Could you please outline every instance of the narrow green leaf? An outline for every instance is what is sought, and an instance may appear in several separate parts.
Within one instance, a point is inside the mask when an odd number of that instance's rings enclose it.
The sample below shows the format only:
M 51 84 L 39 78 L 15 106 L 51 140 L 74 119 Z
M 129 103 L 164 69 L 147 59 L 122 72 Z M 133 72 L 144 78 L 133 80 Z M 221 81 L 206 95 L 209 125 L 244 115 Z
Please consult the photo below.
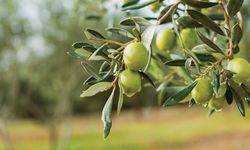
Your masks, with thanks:
M 165 65 L 170 66 L 185 66 L 186 60 L 187 59 L 176 59 L 178 60 L 173 60 L 165 62 Z M 192 66 L 194 66 L 194 63 L 192 63 Z
M 121 6 L 123 7 L 121 8 L 124 8 L 135 4 L 139 2 L 141 0 L 128 0 L 128 2 L 127 2 Z
M 86 37 L 90 40 L 104 40 L 105 39 L 104 36 L 101 35 L 101 34 L 94 30 L 90 29 L 85 29 L 84 34 L 85 32 Z
M 242 116 L 245 117 L 245 109 L 243 101 L 236 91 L 232 88 L 231 89 L 231 90 L 233 94 L 236 104 Z
M 89 75 L 94 77 L 98 80 L 100 80 L 102 77 L 99 75 L 98 71 L 94 68 L 96 67 L 94 67 L 87 62 L 86 61 L 82 61 L 81 64 L 84 69 Z
M 173 96 L 169 97 L 164 103 L 163 105 L 164 107 L 173 105 L 178 103 L 183 100 L 186 96 L 188 96 L 196 85 L 197 83 L 197 81 L 194 82 L 184 89 L 179 92 Z
M 213 42 L 201 33 L 198 31 L 197 32 L 198 37 L 202 40 L 201 41 L 213 49 L 217 52 L 223 54 L 225 53 Z
M 83 48 L 85 46 L 93 46 L 91 45 L 90 44 L 79 41 L 80 42 L 76 42 L 72 44 L 72 47 L 76 48 L 74 49 Z
M 240 28 L 239 24 L 237 24 L 233 26 L 232 35 L 232 41 L 235 48 L 240 42 L 242 38 L 243 34 L 241 27 Z
M 229 0 L 227 6 L 227 10 L 230 17 L 232 17 L 236 15 L 237 13 L 238 12 L 239 12 L 243 4 L 244 0 Z
M 87 90 L 83 91 L 83 93 L 79 96 L 83 98 L 84 97 L 88 97 L 96 95 L 98 93 L 103 92 L 111 88 L 112 86 L 112 82 L 101 82 L 97 83 L 89 87 Z
M 136 23 L 142 26 L 148 26 L 152 25 L 149 21 L 142 17 L 128 17 L 130 18 L 126 18 L 122 20 L 119 24 L 125 26 L 136 26 Z
M 68 55 L 73 58 L 76 59 L 83 59 L 83 57 L 79 55 L 74 51 L 68 51 L 67 54 Z
M 183 28 L 197 28 L 202 27 L 202 25 L 191 17 L 189 16 L 182 16 L 178 18 L 177 21 L 178 25 L 182 27 Z
M 227 88 L 225 96 L 228 104 L 231 105 L 233 101 L 233 94 L 229 85 L 227 83 Z
M 96 60 L 94 61 L 101 60 L 108 60 L 109 59 L 107 55 L 104 53 L 103 52 L 103 51 L 106 47 L 107 44 L 104 44 L 101 46 L 96 50 L 94 51 L 96 52 L 92 53 L 93 54 L 89 56 L 88 60 Z
M 141 36 L 142 37 L 142 41 L 146 48 L 149 50 L 154 36 L 155 31 L 157 26 L 153 25 L 154 26 L 150 26 L 145 29 Z
M 213 81 L 212 82 L 214 93 L 216 93 L 217 96 L 219 90 L 220 84 L 220 74 L 219 70 L 214 70 L 212 73 L 212 77 Z
M 82 48 L 79 48 L 75 50 L 75 53 L 83 57 L 84 58 L 85 58 L 89 57 L 92 53 L 88 51 L 86 51 L 86 50 Z
M 115 27 L 109 27 L 111 28 L 106 28 L 106 31 L 112 32 L 112 33 L 126 37 L 130 38 L 134 38 L 134 37 L 131 33 L 124 29 Z
M 219 34 L 224 36 L 225 34 L 222 30 L 212 19 L 201 13 L 197 11 L 193 10 L 187 10 L 188 14 L 194 19 L 198 22 L 201 23 L 201 24 L 209 29 L 210 29 Z
M 158 1 L 159 0 L 147 0 L 149 1 L 145 1 L 141 3 L 136 4 L 131 6 L 132 5 L 125 7 L 124 8 L 123 6 L 122 11 L 133 10 L 142 8 L 154 3 Z
M 181 0 L 184 2 L 188 5 L 196 8 L 207 8 L 212 7 L 218 5 L 218 3 L 216 2 L 209 2 L 197 0 Z
M 117 115 L 119 115 L 123 105 L 124 98 L 123 91 L 120 85 L 119 87 L 119 97 L 117 107 Z
M 110 96 L 107 101 L 102 111 L 102 120 L 104 125 L 103 134 L 105 140 L 108 136 L 110 132 L 112 125 L 112 119 L 111 117 L 112 113 L 113 97 L 114 99 L 115 88 L 113 88 L 113 89 Z
M 146 48 L 147 48 L 148 52 L 149 55 L 147 64 L 143 71 L 144 71 L 145 73 L 148 68 L 150 64 L 152 55 L 152 50 L 151 45 L 154 35 L 155 31 L 157 26 L 153 25 L 154 26 L 150 26 L 145 29 L 141 36 L 142 40 L 142 42 Z
M 196 46 L 192 49 L 192 52 L 199 54 L 202 54 L 209 55 L 215 52 L 212 48 L 205 44 L 201 44 Z
M 164 9 L 163 10 L 160 14 L 160 16 L 158 20 L 158 24 L 160 24 L 173 20 L 171 19 L 176 10 L 176 8 L 177 8 L 179 3 L 175 3 L 177 4 L 171 5 L 168 7 L 167 7 Z
M 200 61 L 205 62 L 216 62 L 217 61 L 215 57 L 211 55 L 203 54 L 196 54 L 198 53 L 195 54 Z
M 156 88 L 155 84 L 154 83 L 150 77 L 145 73 L 140 71 L 137 72 L 144 78 L 155 88 Z

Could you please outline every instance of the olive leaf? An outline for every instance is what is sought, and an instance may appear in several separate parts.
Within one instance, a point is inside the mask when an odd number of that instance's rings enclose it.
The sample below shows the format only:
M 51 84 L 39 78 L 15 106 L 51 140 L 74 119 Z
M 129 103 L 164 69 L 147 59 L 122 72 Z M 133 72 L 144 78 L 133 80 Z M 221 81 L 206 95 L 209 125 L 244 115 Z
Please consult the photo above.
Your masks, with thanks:
M 232 41 L 235 48 L 240 42 L 242 38 L 243 34 L 242 30 L 239 24 L 237 22 L 237 24 L 233 26 L 232 35 Z
M 84 97 L 88 97 L 96 95 L 98 93 L 103 92 L 111 88 L 112 86 L 112 82 L 101 82 L 97 83 L 89 87 L 87 90 L 83 91 L 83 93 L 79 96 L 83 98 Z
M 231 88 L 232 93 L 237 106 L 239 110 L 239 111 L 244 118 L 245 116 L 245 109 L 243 101 L 239 94 L 237 93 L 235 89 Z
M 121 23 L 118 24 L 125 26 L 136 26 L 136 24 L 143 26 L 148 26 L 152 25 L 149 21 L 142 17 L 128 17 L 130 18 L 126 18 L 119 22 Z
M 169 5 L 171 6 L 167 7 L 164 9 L 163 10 L 160 14 L 158 21 L 158 24 L 161 24 L 168 21 L 168 20 L 171 21 L 172 19 L 171 18 L 174 13 L 175 13 L 176 9 L 177 8 L 179 3 L 175 3 L 177 4 Z
M 86 61 L 82 61 L 81 64 L 84 69 L 89 75 L 94 77 L 95 79 L 99 80 L 103 77 L 101 77 L 96 69 Z
M 186 59 L 175 59 L 177 60 L 173 60 L 165 62 L 164 64 L 168 66 L 185 66 L 186 62 Z M 193 63 L 190 65 L 194 66 L 194 63 Z
M 85 29 L 84 34 L 85 32 L 86 37 L 90 40 L 104 40 L 105 39 L 103 35 L 102 35 L 98 32 L 94 30 L 90 29 Z
M 212 30 L 217 33 L 224 36 L 225 34 L 222 30 L 212 19 L 201 13 L 197 11 L 193 10 L 187 10 L 188 14 L 194 19 L 198 22 L 200 23 L 207 28 Z
M 154 35 L 155 31 L 157 26 L 153 25 L 154 26 L 150 26 L 145 29 L 141 36 L 142 40 L 142 42 L 148 51 L 149 57 L 148 56 L 148 61 L 146 67 L 144 69 L 144 73 L 147 70 L 150 64 L 152 55 L 152 50 L 151 45 Z
M 154 83 L 150 77 L 145 73 L 140 71 L 137 72 L 144 78 L 155 88 L 156 88 L 155 84 Z
M 96 50 L 95 51 L 95 52 L 90 55 L 88 59 L 89 60 L 96 60 L 94 61 L 101 60 L 108 60 L 109 59 L 108 56 L 104 53 L 103 52 L 104 49 L 106 49 L 107 44 L 104 44 L 101 46 Z
M 202 25 L 191 17 L 189 16 L 182 16 L 177 19 L 177 24 L 183 28 L 197 28 L 202 27 Z
M 145 1 L 141 3 L 137 3 L 137 4 L 130 6 L 132 5 L 126 6 L 128 7 L 124 7 L 123 6 L 122 11 L 133 10 L 142 8 L 154 3 L 158 1 L 159 0 L 147 0 L 149 1 Z
M 123 104 L 124 98 L 123 92 L 124 93 L 122 88 L 119 83 L 119 97 L 117 107 L 117 115 L 119 115 Z
M 169 11 L 172 6 L 173 5 L 170 5 L 166 7 L 162 10 L 161 11 L 157 19 L 158 20 L 159 20 Z M 165 20 L 163 20 L 164 23 L 169 22 L 173 21 L 172 20 L 171 16 L 167 17 L 166 16 Z
M 209 2 L 197 0 L 181 0 L 184 2 L 188 5 L 193 7 L 200 8 L 207 8 L 212 7 L 218 5 L 218 3 L 216 2 Z
M 68 51 L 67 54 L 68 55 L 73 58 L 76 59 L 83 59 L 83 56 L 82 56 L 78 54 L 74 51 Z
M 111 28 L 106 28 L 106 31 L 112 32 L 112 33 L 126 37 L 130 38 L 134 38 L 134 37 L 131 33 L 124 29 L 115 27 L 109 27 Z
M 225 53 L 213 42 L 204 35 L 198 31 L 196 29 L 198 37 L 202 40 L 201 41 L 213 49 L 217 52 L 223 54 Z
M 104 139 L 106 139 L 108 136 L 110 132 L 112 125 L 112 117 L 111 119 L 112 110 L 113 100 L 115 91 L 115 87 L 114 87 L 111 93 L 111 94 L 108 99 L 104 106 L 103 110 L 102 111 L 102 115 L 101 119 L 102 119 L 104 125 L 103 134 Z
M 164 107 L 173 105 L 178 103 L 183 100 L 186 96 L 188 96 L 196 85 L 197 85 L 198 81 L 194 81 L 194 82 L 182 90 L 176 94 L 170 97 L 165 101 L 163 105 Z
M 74 49 L 83 48 L 85 46 L 93 46 L 91 45 L 90 44 L 79 41 L 80 42 L 76 42 L 72 44 L 72 47 L 76 48 Z
M 217 96 L 219 90 L 220 84 L 220 74 L 219 70 L 215 69 L 217 70 L 213 70 L 212 73 L 212 77 L 213 81 L 212 82 L 214 92 Z
M 141 0 L 128 0 L 128 2 L 127 2 L 122 5 L 122 8 L 127 7 L 131 5 L 133 5 L 139 2 Z
M 241 8 L 244 1 L 245 0 L 229 0 L 227 6 L 227 10 L 230 17 L 232 17 L 236 15 L 237 13 L 238 12 L 239 12 Z
M 79 55 L 84 58 L 85 58 L 89 57 L 92 53 L 88 51 L 86 51 L 86 50 L 82 48 L 79 48 L 75 50 L 75 53 Z
M 212 48 L 205 44 L 201 44 L 196 46 L 192 49 L 192 52 L 199 54 L 207 54 L 208 55 L 215 52 Z
M 228 104 L 231 105 L 233 101 L 233 94 L 229 85 L 227 83 L 227 89 L 225 95 L 226 99 Z
M 155 31 L 157 26 L 153 25 L 154 26 L 150 26 L 145 29 L 141 36 L 142 38 L 142 42 L 147 49 L 149 50 L 154 36 Z

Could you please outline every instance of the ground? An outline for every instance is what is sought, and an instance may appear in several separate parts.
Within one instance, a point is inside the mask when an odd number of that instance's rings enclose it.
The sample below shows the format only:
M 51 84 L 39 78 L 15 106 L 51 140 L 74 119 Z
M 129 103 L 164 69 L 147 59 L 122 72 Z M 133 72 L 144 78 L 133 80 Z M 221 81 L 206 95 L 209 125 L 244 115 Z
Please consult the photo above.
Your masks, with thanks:
M 219 112 L 208 118 L 206 109 L 194 107 L 195 108 L 180 107 L 158 108 L 151 108 L 143 109 L 140 113 L 137 111 L 128 111 L 122 112 L 118 117 L 114 111 L 113 118 L 113 127 L 110 136 L 104 141 L 102 137 L 102 123 L 100 119 L 100 114 L 85 115 L 75 117 L 67 121 L 65 125 L 57 126 L 57 129 L 60 129 L 60 135 L 59 146 L 61 147 L 66 146 L 65 150 L 128 150 L 212 150 L 236 150 L 234 149 L 246 150 L 250 150 L 250 117 L 243 118 L 237 110 L 236 106 L 227 107 L 223 112 Z M 8 128 L 12 142 L 14 146 L 15 150 L 49 150 L 48 125 L 28 120 L 10 121 Z M 72 133 L 72 136 L 63 136 L 66 135 L 70 135 L 67 133 Z M 5 150 L 1 147 L 0 145 L 0 150 Z

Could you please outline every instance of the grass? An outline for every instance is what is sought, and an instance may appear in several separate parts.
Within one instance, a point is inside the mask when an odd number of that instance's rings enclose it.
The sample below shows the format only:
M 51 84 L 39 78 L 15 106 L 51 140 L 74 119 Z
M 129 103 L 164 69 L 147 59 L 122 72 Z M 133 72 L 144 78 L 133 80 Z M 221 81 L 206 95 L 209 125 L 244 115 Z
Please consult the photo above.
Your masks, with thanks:
M 225 111 L 214 114 L 211 118 L 206 116 L 206 110 L 199 108 L 171 107 L 166 109 L 145 109 L 140 113 L 132 111 L 124 112 L 118 117 L 113 114 L 113 127 L 110 135 L 107 140 L 103 140 L 102 135 L 102 123 L 100 119 L 100 114 L 96 114 L 88 116 L 78 116 L 69 121 L 66 130 L 64 125 L 58 126 L 60 132 L 59 147 L 63 144 L 68 146 L 66 150 L 142 150 L 185 150 L 202 149 L 206 150 L 211 149 L 211 145 L 215 149 L 225 150 L 236 149 L 250 149 L 249 139 L 250 141 L 250 117 L 242 118 L 235 108 L 227 108 Z M 10 121 L 8 128 L 15 150 L 49 150 L 48 126 L 45 124 L 41 124 L 28 120 Z M 73 133 L 69 140 L 64 140 L 63 137 L 65 131 Z M 0 150 L 5 150 L 1 147 L 0 145 Z

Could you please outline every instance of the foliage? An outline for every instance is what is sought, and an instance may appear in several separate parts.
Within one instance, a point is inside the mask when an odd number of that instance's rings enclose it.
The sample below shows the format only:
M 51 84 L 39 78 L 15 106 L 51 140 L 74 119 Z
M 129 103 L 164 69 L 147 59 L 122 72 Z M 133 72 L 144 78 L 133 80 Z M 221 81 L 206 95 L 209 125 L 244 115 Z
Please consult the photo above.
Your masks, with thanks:
M 209 108 L 209 112 L 219 111 L 222 107 L 215 109 L 208 104 L 211 100 L 215 101 L 224 97 L 224 100 L 231 104 L 232 99 L 236 104 L 241 114 L 245 116 L 245 102 L 249 102 L 249 88 L 245 85 L 250 81 L 250 77 L 243 80 L 235 80 L 234 76 L 243 72 L 235 72 L 231 69 L 227 67 L 228 62 L 234 59 L 234 55 L 239 52 L 239 44 L 242 38 L 243 28 L 243 20 L 239 11 L 242 6 L 243 0 L 238 1 L 234 0 L 223 0 L 216 2 L 193 0 L 177 0 L 171 4 L 161 0 L 140 1 L 134 0 L 129 0 L 121 6 L 122 11 L 129 12 L 149 6 L 160 2 L 161 8 L 157 18 L 134 16 L 130 16 L 124 19 L 120 22 L 120 27 L 111 27 L 106 30 L 113 35 L 118 35 L 127 40 L 120 41 L 112 38 L 112 36 L 106 36 L 95 30 L 86 28 L 84 32 L 89 41 L 88 43 L 80 42 L 73 44 L 75 50 L 68 52 L 69 55 L 82 61 L 83 67 L 90 76 L 84 83 L 90 88 L 82 93 L 81 97 L 83 97 L 96 94 L 105 90 L 107 86 L 100 87 L 100 84 L 109 83 L 113 83 L 109 87 L 112 91 L 111 95 L 105 105 L 103 110 L 104 132 L 105 139 L 111 130 L 111 109 L 113 104 L 114 92 L 119 86 L 118 114 L 122 106 L 124 90 L 118 82 L 120 73 L 125 70 L 130 69 L 134 72 L 139 72 L 142 78 L 147 80 L 151 84 L 156 87 L 159 94 L 159 102 L 165 106 L 173 105 L 185 101 L 191 106 L 196 102 L 198 106 L 199 104 L 196 99 L 189 98 L 190 93 L 198 88 L 199 94 L 207 93 L 207 89 L 212 91 L 212 97 L 206 97 L 207 101 L 202 103 L 202 106 Z M 178 44 L 166 52 L 161 52 L 152 49 L 154 36 L 159 26 L 170 25 L 177 35 L 170 38 L 176 38 Z M 174 86 L 183 87 L 179 92 L 171 95 L 165 91 L 169 88 Z M 203 14 L 202 10 L 210 9 L 215 7 L 217 11 L 207 14 Z M 158 71 L 167 69 L 168 73 L 159 78 Z M 142 55 L 144 47 L 147 49 L 148 56 L 147 63 L 144 63 L 146 55 Z M 90 65 L 94 60 L 101 64 L 98 69 Z M 129 57 L 134 58 L 127 61 L 127 47 L 137 54 L 129 52 Z M 142 44 L 145 46 L 129 47 L 136 43 Z M 202 78 L 206 79 L 207 84 L 200 83 Z M 244 73 L 249 73 L 250 71 L 248 66 Z M 91 89 L 92 94 L 84 94 Z M 196 35 L 200 39 L 199 43 L 196 39 Z M 136 67 L 140 64 L 144 66 Z M 189 31 L 184 33 L 181 31 Z M 130 67 L 132 63 L 134 67 Z M 191 46 L 188 45 L 192 42 Z

